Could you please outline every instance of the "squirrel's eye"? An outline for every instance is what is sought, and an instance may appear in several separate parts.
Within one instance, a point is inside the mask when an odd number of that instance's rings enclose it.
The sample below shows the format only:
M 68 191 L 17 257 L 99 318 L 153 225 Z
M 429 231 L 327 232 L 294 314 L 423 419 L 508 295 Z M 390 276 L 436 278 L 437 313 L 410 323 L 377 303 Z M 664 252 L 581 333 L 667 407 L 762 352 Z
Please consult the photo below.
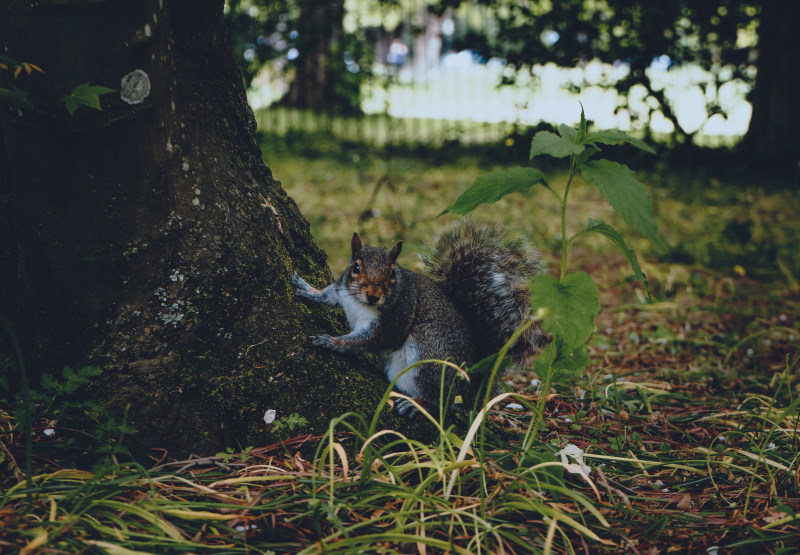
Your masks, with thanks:
M 352 272 L 352 274 L 356 275 L 360 274 L 360 266 L 358 262 L 357 262 L 353 264 L 351 272 Z

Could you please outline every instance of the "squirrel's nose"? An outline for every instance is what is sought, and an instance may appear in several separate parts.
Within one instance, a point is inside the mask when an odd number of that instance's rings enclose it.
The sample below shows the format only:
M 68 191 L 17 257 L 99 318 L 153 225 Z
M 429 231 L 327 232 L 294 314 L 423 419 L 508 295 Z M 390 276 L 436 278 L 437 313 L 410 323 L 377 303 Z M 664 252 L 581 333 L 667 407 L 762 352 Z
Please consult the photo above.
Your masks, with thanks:
M 379 299 L 380 301 L 380 296 L 372 295 L 367 294 L 369 295 L 366 296 L 368 304 L 372 305 L 378 303 Z

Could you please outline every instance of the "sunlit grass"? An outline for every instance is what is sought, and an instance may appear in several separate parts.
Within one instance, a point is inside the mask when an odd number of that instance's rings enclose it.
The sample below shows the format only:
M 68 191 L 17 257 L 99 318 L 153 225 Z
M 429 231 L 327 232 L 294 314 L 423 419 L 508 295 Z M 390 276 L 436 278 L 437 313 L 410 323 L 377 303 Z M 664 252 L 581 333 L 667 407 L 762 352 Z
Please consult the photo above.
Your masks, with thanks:
M 683 267 L 699 264 L 723 270 L 731 275 L 780 276 L 785 283 L 800 281 L 800 219 L 793 216 L 800 211 L 800 197 L 785 191 L 770 191 L 770 184 L 747 177 L 728 185 L 712 175 L 682 172 L 638 173 L 652 195 L 660 234 L 672 250 L 662 253 L 616 216 L 594 187 L 577 178 L 576 193 L 570 196 L 569 211 L 576 216 L 567 222 L 569 235 L 586 225 L 588 219 L 604 220 L 620 230 L 653 273 L 672 283 L 684 273 Z M 325 152 L 324 147 L 311 159 L 291 154 L 277 139 L 264 143 L 265 159 L 310 223 L 315 240 L 330 257 L 329 262 L 335 273 L 342 271 L 349 257 L 349 238 L 355 230 L 364 235 L 367 241 L 386 246 L 399 239 L 404 240 L 403 265 L 415 267 L 415 254 L 451 216 L 435 217 L 480 175 L 504 167 L 483 159 L 464 157 L 444 162 L 392 154 L 390 150 L 379 155 L 357 148 Z M 560 212 L 551 195 L 538 186 L 525 193 L 517 193 L 491 206 L 481 207 L 475 214 L 486 221 L 502 221 L 525 235 L 551 259 L 557 251 Z M 577 251 L 597 256 L 620 256 L 604 238 L 589 234 L 574 245 Z M 565 174 L 545 172 L 554 188 L 564 187 Z M 680 261 L 679 267 L 651 266 L 659 259 Z M 313 135 L 307 141 L 319 147 Z

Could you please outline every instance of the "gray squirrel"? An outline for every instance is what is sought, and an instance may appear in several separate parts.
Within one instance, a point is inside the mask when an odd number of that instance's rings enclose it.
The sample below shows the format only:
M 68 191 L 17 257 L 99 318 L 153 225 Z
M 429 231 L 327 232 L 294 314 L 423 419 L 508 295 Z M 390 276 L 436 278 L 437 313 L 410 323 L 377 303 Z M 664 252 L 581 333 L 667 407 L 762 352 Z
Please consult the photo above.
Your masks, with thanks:
M 445 360 L 469 366 L 489 355 L 498 352 L 530 312 L 529 280 L 545 270 L 539 255 L 521 239 L 511 239 L 507 229 L 497 224 L 482 225 L 472 219 L 463 219 L 439 233 L 421 259 L 426 267 L 426 275 L 402 268 L 396 262 L 402 248 L 402 240 L 388 250 L 363 245 L 357 232 L 352 236 L 350 265 L 338 280 L 321 291 L 312 287 L 295 272 L 292 278 L 298 296 L 344 309 L 351 332 L 339 337 L 320 335 L 310 337 L 311 344 L 344 353 L 362 351 L 377 352 L 383 356 L 386 377 L 391 382 L 410 365 L 422 360 Z M 425 363 L 403 374 L 395 385 L 398 390 L 428 407 L 438 406 L 442 384 L 442 364 Z M 528 367 L 532 357 L 552 339 L 534 322 L 519 338 L 507 354 L 515 366 Z M 447 366 L 444 372 L 446 399 L 469 398 L 471 390 L 467 380 L 456 377 L 456 370 Z M 395 404 L 395 411 L 412 418 L 417 409 L 409 402 L 402 400 Z

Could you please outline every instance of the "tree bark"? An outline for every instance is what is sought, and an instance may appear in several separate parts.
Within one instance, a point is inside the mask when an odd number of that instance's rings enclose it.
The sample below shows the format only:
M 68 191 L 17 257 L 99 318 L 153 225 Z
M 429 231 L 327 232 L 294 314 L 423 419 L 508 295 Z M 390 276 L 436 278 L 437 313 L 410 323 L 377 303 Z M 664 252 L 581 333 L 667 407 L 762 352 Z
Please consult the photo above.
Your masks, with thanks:
M 130 445 L 137 454 L 161 446 L 175 457 L 273 441 L 263 417 L 266 409 L 276 409 L 278 418 L 296 412 L 311 420 L 309 431 L 324 431 L 330 418 L 348 410 L 371 413 L 387 384 L 361 360 L 347 359 L 305 345 L 311 333 L 342 333 L 344 318 L 318 305 L 310 307 L 295 297 L 289 279 L 294 269 L 321 286 L 331 278 L 323 253 L 313 243 L 307 223 L 266 166 L 254 138 L 255 126 L 222 17 L 223 0 L 41 0 L 5 0 L 0 7 L 0 33 L 10 54 L 41 66 L 45 74 L 21 78 L 16 85 L 29 91 L 35 110 L 22 113 L 2 112 L 0 209 L 10 218 L 0 223 L 2 265 L 0 311 L 10 317 L 24 346 L 27 365 L 36 373 L 59 373 L 64 365 L 98 364 L 104 371 L 91 390 L 91 397 L 118 415 L 129 405 L 128 420 L 138 431 Z M 81 106 L 71 118 L 58 97 L 87 82 L 117 90 L 101 97 L 102 111 Z
M 765 169 L 770 170 L 773 175 L 790 176 L 797 184 L 800 180 L 800 136 L 797 132 L 800 127 L 800 110 L 797 103 L 800 98 L 800 82 L 797 78 L 797 64 L 800 57 L 800 45 L 795 36 L 795 23 L 800 16 L 800 3 L 775 0 L 763 0 L 762 6 L 759 37 L 756 85 L 753 92 L 753 112 L 749 128 L 742 144 L 748 156 Z

